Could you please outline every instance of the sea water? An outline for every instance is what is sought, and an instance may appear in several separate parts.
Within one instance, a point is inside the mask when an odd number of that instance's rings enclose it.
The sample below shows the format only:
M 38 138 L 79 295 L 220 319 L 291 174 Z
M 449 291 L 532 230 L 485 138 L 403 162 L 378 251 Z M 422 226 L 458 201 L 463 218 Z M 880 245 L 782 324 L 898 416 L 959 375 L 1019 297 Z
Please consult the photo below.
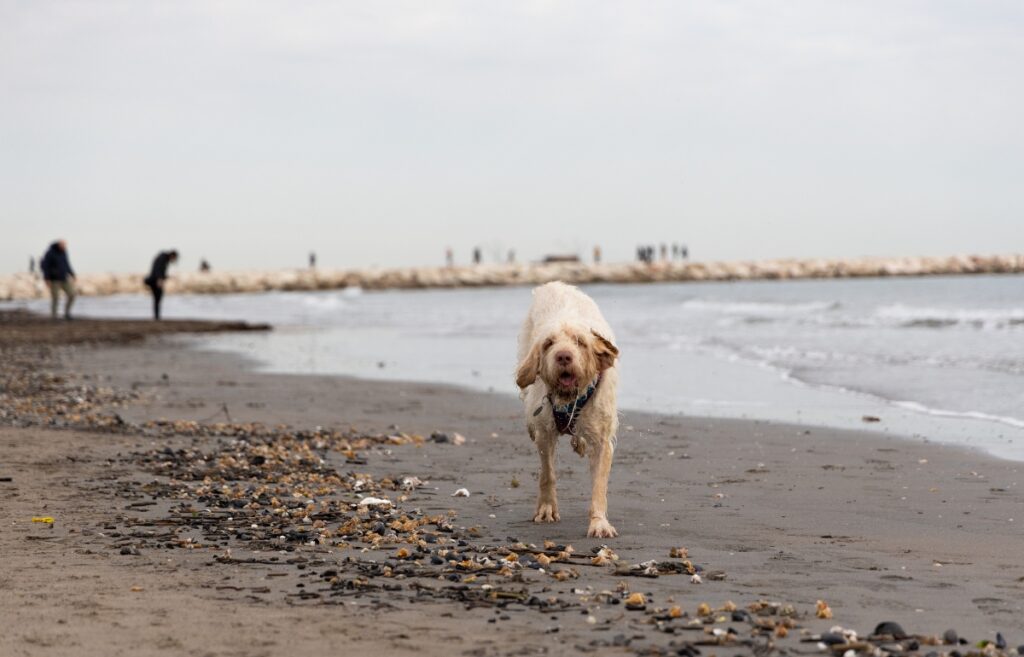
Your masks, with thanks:
M 1024 460 L 1024 276 L 966 276 L 952 277 L 722 282 L 584 286 L 612 325 L 621 354 L 620 407 L 665 413 L 758 419 L 843 428 L 868 428 L 913 438 L 976 447 L 1005 458 Z M 206 348 L 245 354 L 269 372 L 338 374 L 369 378 L 446 383 L 513 395 L 517 333 L 530 301 L 529 288 L 501 288 L 367 292 L 351 290 L 207 296 L 167 296 L 164 317 L 216 318 L 271 322 L 277 329 L 265 334 L 230 334 L 193 339 Z M 140 295 L 80 299 L 77 309 L 81 315 L 142 317 L 149 313 L 148 299 Z

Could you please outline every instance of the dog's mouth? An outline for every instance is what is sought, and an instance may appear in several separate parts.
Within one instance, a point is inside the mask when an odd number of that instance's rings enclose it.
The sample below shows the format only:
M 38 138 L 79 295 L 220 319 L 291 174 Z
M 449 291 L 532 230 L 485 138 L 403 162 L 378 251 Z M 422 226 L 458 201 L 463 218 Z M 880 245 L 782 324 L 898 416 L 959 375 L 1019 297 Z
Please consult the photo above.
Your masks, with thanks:
M 564 371 L 558 376 L 558 385 L 563 390 L 571 390 L 577 388 L 577 377 L 572 372 Z

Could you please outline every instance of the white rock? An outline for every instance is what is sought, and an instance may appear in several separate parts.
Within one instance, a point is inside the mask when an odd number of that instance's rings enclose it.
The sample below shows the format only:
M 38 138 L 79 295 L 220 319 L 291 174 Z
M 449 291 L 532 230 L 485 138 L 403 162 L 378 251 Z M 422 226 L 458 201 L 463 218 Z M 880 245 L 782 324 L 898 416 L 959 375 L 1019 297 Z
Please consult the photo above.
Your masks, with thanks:
M 392 502 L 389 500 L 381 498 L 377 498 L 368 496 L 360 500 L 358 504 L 360 506 L 391 506 Z
M 470 492 L 465 488 L 460 488 L 454 492 L 451 496 L 456 497 L 470 497 Z

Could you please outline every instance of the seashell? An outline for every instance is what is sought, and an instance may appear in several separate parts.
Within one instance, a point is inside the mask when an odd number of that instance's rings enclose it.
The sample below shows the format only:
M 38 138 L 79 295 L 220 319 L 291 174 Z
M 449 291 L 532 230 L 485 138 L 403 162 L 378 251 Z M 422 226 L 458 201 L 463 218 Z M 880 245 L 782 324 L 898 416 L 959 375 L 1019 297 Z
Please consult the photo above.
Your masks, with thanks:
M 641 610 L 645 608 L 646 604 L 646 597 L 641 593 L 631 593 L 626 599 L 624 603 L 627 609 L 636 610 Z

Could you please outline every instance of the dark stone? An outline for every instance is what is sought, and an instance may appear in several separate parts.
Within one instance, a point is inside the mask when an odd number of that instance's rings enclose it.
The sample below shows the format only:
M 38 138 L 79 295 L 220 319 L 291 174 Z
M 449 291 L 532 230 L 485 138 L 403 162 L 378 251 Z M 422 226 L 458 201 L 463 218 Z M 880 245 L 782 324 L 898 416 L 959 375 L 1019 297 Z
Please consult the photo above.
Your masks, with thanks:
M 829 646 L 836 645 L 842 645 L 847 643 L 846 638 L 841 634 L 833 632 L 827 632 L 821 635 L 820 640 L 824 644 Z
M 887 621 L 878 624 L 875 628 L 873 634 L 877 636 L 880 635 L 888 635 L 897 640 L 901 640 L 907 638 L 908 636 L 901 626 L 898 623 Z
M 943 641 L 947 644 L 957 644 L 959 638 L 957 632 L 953 629 L 947 629 L 943 635 Z

